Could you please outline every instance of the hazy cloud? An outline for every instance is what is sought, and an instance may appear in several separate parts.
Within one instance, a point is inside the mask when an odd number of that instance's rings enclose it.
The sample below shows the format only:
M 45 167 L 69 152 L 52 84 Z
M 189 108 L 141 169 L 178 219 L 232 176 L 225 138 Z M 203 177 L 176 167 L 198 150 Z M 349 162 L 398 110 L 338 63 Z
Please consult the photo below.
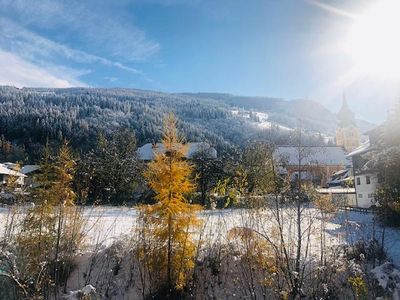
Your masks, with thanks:
M 134 68 L 125 65 L 119 62 L 109 60 L 109 59 L 71 48 L 59 43 L 52 41 L 24 28 L 13 22 L 4 18 L 0 18 L 0 47 L 17 54 L 30 61 L 55 61 L 61 57 L 79 63 L 100 63 L 104 65 L 117 68 L 136 74 L 140 74 L 141 72 Z
M 159 48 L 158 43 L 152 41 L 147 38 L 145 32 L 132 24 L 132 20 L 119 13 L 117 18 L 112 18 L 113 14 L 99 2 L 90 0 L 84 1 L 71 0 L 67 1 L 40 0 L 36 1 L 11 0 L 0 0 L 0 49 L 4 58 L 6 53 L 13 56 L 12 63 L 18 63 L 18 67 L 30 68 L 47 74 L 43 83 L 39 85 L 46 86 L 49 78 L 54 77 L 51 85 L 84 85 L 80 77 L 97 69 L 98 65 L 121 70 L 132 74 L 139 75 L 145 80 L 149 80 L 143 72 L 131 66 L 132 62 L 145 60 L 156 53 Z M 38 82 L 22 77 L 20 81 L 16 76 L 22 72 L 14 72 L 13 77 L 17 86 L 31 82 L 38 86 Z M 6 70 L 2 69 L 2 82 L 10 82 L 6 76 Z M 59 77 L 54 74 L 66 74 L 69 78 Z M 64 78 L 60 81 L 56 81 L 55 78 Z M 11 72 L 11 68 L 7 68 L 7 72 Z
M 84 1 L 71 0 L 67 1 L 43 0 L 32 1 L 16 0 L 0 0 L 0 4 L 7 17 L 25 26 L 33 26 L 51 31 L 52 30 L 62 30 L 64 36 L 73 38 L 86 49 L 94 47 L 103 51 L 109 56 L 131 60 L 144 60 L 158 52 L 160 47 L 158 43 L 146 37 L 145 32 L 133 24 L 132 20 L 132 16 L 124 16 L 122 9 L 118 10 L 118 18 L 112 12 L 112 8 L 101 2 L 88 0 Z
M 74 71 L 71 74 L 70 70 L 64 69 L 58 69 L 48 70 L 37 66 L 13 54 L 0 49 L 0 85 L 10 85 L 18 87 L 54 87 L 63 88 L 77 86 L 87 86 L 84 83 L 76 79 L 77 75 Z

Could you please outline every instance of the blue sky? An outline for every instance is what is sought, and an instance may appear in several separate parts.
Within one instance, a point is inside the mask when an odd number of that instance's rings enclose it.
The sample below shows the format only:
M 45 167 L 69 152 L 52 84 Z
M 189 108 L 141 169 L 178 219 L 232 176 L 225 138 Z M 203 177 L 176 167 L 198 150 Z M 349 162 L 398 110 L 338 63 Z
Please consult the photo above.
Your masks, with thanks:
M 224 92 L 241 95 L 281 97 L 289 100 L 301 98 L 313 99 L 335 111 L 339 108 L 343 92 L 358 117 L 377 122 L 384 120 L 391 104 L 398 96 L 398 90 L 394 82 L 379 82 L 367 77 L 348 78 L 348 70 L 352 67 L 350 58 L 336 49 L 335 45 L 341 43 L 352 21 L 347 15 L 362 11 L 372 1 L 362 0 L 355 1 L 277 0 L 117 0 L 112 1 L 88 0 L 84 1 L 38 0 L 0 0 L 0 84 L 24 86 L 67 87 L 71 86 L 124 87 L 174 92 Z

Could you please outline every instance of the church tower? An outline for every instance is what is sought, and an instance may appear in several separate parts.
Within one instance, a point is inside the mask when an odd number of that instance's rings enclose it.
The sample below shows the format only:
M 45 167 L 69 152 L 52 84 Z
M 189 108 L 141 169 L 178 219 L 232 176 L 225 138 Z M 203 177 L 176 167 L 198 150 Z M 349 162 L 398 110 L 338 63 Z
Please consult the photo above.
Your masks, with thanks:
M 336 133 L 336 144 L 343 147 L 347 152 L 351 152 L 360 145 L 360 134 L 355 121 L 354 114 L 350 109 L 347 104 L 345 97 L 343 95 L 343 101 L 342 106 L 338 114 L 339 124 Z

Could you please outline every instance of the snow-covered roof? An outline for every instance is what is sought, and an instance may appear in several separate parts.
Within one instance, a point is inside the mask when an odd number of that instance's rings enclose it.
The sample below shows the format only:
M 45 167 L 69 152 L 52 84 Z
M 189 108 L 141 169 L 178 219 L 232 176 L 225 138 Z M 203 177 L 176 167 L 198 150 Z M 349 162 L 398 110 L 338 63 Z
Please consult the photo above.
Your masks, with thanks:
M 21 173 L 11 169 L 7 168 L 4 164 L 0 164 L 0 174 L 3 175 L 8 175 L 20 177 L 27 177 L 27 176 Z
M 349 169 L 345 169 L 338 171 L 333 174 L 332 173 L 332 177 L 334 176 L 345 175 L 345 173 L 349 172 Z
M 0 163 L 7 168 L 12 169 L 14 169 L 16 167 L 16 163 L 8 162 L 2 162 L 4 163 Z
M 354 194 L 355 192 L 355 188 L 341 188 L 333 187 L 331 188 L 318 188 L 315 190 L 319 193 L 324 194 Z
M 35 171 L 40 169 L 40 166 L 38 165 L 25 165 L 21 168 L 20 172 L 23 174 L 28 174 Z
M 276 151 L 275 154 L 280 161 L 289 165 L 299 165 L 299 155 L 301 158 L 301 165 L 324 165 L 345 166 L 350 165 L 350 160 L 346 158 L 346 154 L 345 150 L 341 147 L 337 146 L 308 146 L 300 148 L 300 156 L 299 153 L 299 148 L 295 146 L 279 146 Z
M 358 147 L 348 154 L 347 157 L 351 157 L 357 155 L 365 153 L 369 151 L 371 147 L 370 144 L 369 140 L 363 143 Z
M 137 151 L 139 159 L 144 160 L 151 160 L 155 158 L 155 154 L 164 153 L 166 149 L 162 143 L 151 144 L 153 143 L 148 143 L 140 147 L 139 147 Z M 187 151 L 185 155 L 186 158 L 193 158 L 194 154 L 202 151 L 206 151 L 209 157 L 213 158 L 217 158 L 217 151 L 207 143 L 203 142 L 194 142 L 192 143 L 186 143 Z

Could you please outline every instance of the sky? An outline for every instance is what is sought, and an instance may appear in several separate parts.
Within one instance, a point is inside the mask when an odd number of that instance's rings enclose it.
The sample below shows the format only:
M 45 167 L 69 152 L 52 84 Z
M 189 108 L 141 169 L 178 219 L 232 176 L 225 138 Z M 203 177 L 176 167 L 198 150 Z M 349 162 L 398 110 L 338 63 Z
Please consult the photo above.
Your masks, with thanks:
M 136 88 L 169 92 L 220 92 L 240 95 L 278 97 L 289 100 L 298 99 L 309 99 L 317 101 L 333 111 L 338 111 L 344 94 L 356 117 L 377 123 L 384 121 L 392 104 L 400 97 L 398 79 L 384 79 L 354 70 L 354 58 L 340 47 L 345 42 L 354 21 L 353 15 L 361 14 L 372 4 L 372 0 L 195 0 L 34 0 L 0 0 L 0 84 L 21 87 L 72 87 L 76 86 Z

